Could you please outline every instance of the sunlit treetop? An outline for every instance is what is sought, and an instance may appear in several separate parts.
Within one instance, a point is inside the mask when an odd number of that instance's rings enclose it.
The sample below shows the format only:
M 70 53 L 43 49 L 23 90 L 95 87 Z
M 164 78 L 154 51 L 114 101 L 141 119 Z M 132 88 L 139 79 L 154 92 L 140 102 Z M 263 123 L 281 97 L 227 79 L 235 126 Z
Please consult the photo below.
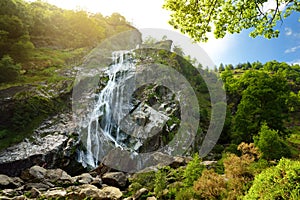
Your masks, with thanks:
M 208 39 L 207 33 L 212 32 L 213 31 L 215 38 L 223 38 L 228 33 L 239 33 L 244 29 L 254 28 L 250 35 L 251 37 L 255 37 L 261 35 L 269 39 L 278 37 L 279 33 L 275 26 L 279 23 L 282 23 L 284 19 L 290 16 L 294 12 L 300 12 L 300 0 L 219 0 L 165 0 L 163 7 L 164 8 L 171 11 L 171 18 L 169 22 L 175 29 L 179 29 L 183 33 L 187 34 L 196 41 L 207 41 Z

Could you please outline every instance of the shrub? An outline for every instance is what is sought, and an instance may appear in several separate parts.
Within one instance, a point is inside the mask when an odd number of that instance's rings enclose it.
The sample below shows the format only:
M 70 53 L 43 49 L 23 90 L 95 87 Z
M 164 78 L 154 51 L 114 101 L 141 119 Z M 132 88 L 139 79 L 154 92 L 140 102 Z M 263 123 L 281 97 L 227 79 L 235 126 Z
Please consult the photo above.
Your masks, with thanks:
M 194 185 L 194 181 L 198 180 L 198 179 L 201 175 L 201 174 L 205 167 L 204 165 L 200 164 L 201 160 L 198 154 L 195 154 L 192 161 L 190 161 L 187 165 L 183 175 L 184 179 L 183 183 L 185 187 L 191 187 Z
M 256 176 L 252 186 L 247 194 L 244 198 L 245 200 L 254 199 L 291 199 L 293 200 L 300 199 L 300 184 L 299 186 L 300 178 L 300 161 L 293 161 L 284 158 L 280 160 L 277 166 L 269 168 L 265 170 L 260 174 Z
M 259 133 L 257 137 L 254 137 L 255 145 L 258 147 L 262 154 L 262 158 L 269 160 L 274 160 L 274 159 L 278 160 L 283 157 L 289 157 L 291 156 L 291 152 L 287 145 L 280 138 L 277 131 L 269 129 L 269 127 L 265 124 L 263 124 Z
M 199 199 L 195 193 L 192 187 L 188 187 L 190 188 L 182 188 L 176 195 L 175 200 L 186 200 Z
M 161 169 L 160 169 L 156 172 L 155 176 L 155 180 L 154 193 L 155 193 L 157 197 L 161 197 L 163 194 L 163 190 L 166 188 L 167 184 L 167 177 L 166 179 L 167 174 L 164 170 L 163 168 Z
M 246 157 L 239 157 L 233 154 L 229 154 L 227 158 L 224 161 L 225 172 L 225 176 L 228 180 L 227 184 L 228 188 L 228 198 L 231 199 L 235 199 L 244 195 L 246 191 L 250 188 L 251 185 L 249 185 L 254 178 L 254 176 L 251 172 L 250 167 L 249 169 L 249 164 L 253 162 L 254 161 L 246 159 Z
M 144 187 L 150 191 L 154 189 L 155 181 L 155 172 L 153 171 L 149 171 L 151 172 L 136 173 L 130 180 L 131 184 L 129 190 L 129 192 L 134 193 L 140 189 Z
M 259 153 L 258 148 L 255 147 L 253 143 L 248 144 L 246 143 L 242 143 L 238 146 L 238 150 L 243 154 L 239 157 L 234 154 L 228 154 L 227 158 L 224 159 L 225 176 L 228 180 L 227 185 L 228 191 L 227 196 L 228 194 L 228 199 L 235 199 L 243 196 L 248 190 L 250 188 L 255 175 L 255 171 L 251 168 L 251 164 L 252 164 L 260 157 Z
M 202 173 L 202 175 L 194 185 L 194 189 L 197 194 L 200 195 L 201 198 L 208 199 L 217 199 L 222 198 L 226 191 L 226 183 L 224 177 L 223 177 L 212 170 L 204 170 Z
M 6 55 L 5 56 L 4 55 L 0 61 L 0 83 L 5 82 L 10 82 L 15 80 L 19 77 L 20 73 L 21 67 L 19 64 L 15 64 L 13 60 L 10 56 Z

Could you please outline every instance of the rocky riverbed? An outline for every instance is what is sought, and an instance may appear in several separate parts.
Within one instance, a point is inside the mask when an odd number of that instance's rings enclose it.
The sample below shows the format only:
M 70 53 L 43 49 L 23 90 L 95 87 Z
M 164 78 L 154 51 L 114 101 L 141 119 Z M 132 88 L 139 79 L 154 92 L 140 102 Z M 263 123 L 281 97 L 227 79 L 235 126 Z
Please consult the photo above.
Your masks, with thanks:
M 144 188 L 140 189 L 133 194 L 129 194 L 128 190 L 132 187 L 129 180 L 133 178 L 136 174 L 132 174 L 115 171 L 112 169 L 101 164 L 97 169 L 74 176 L 69 175 L 66 171 L 58 168 L 54 169 L 47 169 L 39 165 L 35 165 L 22 171 L 19 176 L 8 176 L 0 173 L 0 199 L 60 199 L 75 199 L 112 200 L 125 199 L 130 200 L 139 199 L 147 193 L 148 197 L 142 199 L 152 200 L 157 199 L 153 196 L 149 195 L 148 190 Z M 189 161 L 185 158 L 177 157 L 171 162 L 170 167 L 177 168 L 184 165 Z M 157 170 L 158 166 L 143 171 L 144 173 L 153 170 Z

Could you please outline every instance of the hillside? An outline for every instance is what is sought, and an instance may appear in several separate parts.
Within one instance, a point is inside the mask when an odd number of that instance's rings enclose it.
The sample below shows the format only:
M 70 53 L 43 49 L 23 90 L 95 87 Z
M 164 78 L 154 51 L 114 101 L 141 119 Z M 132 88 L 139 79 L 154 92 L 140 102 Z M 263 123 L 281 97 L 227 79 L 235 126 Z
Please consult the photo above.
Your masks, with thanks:
M 68 103 L 72 88 L 73 81 L 76 74 L 75 66 L 79 66 L 86 55 L 102 41 L 120 32 L 134 29 L 126 20 L 124 17 L 117 13 L 104 17 L 100 13 L 94 14 L 81 10 L 75 11 L 62 9 L 42 1 L 35 1 L 30 3 L 23 0 L 2 0 L 0 4 L 0 95 L 1 113 L 6 113 L 0 115 L 0 138 L 1 140 L 0 149 L 20 141 L 27 136 L 31 134 L 33 129 L 37 127 L 44 119 L 63 110 L 70 109 L 70 102 Z

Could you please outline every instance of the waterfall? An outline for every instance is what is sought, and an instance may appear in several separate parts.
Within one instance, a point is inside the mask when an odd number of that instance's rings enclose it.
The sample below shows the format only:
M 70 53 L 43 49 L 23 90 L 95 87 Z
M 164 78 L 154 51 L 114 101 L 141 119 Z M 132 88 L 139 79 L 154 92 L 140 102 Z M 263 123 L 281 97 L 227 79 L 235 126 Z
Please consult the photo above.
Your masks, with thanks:
M 81 132 L 86 138 L 81 142 L 86 142 L 86 152 L 81 151 L 79 157 L 79 162 L 82 162 L 83 166 L 89 166 L 93 168 L 97 167 L 99 162 L 105 155 L 107 151 L 107 148 L 118 147 L 116 148 L 127 149 L 125 141 L 127 135 L 121 131 L 119 125 L 121 121 L 129 112 L 132 107 L 130 100 L 132 92 L 134 89 L 134 83 L 135 65 L 132 56 L 132 52 L 128 51 L 117 51 L 112 53 L 112 65 L 104 72 L 108 77 L 108 81 L 103 89 L 96 95 L 94 104 L 88 116 L 84 121 Z

